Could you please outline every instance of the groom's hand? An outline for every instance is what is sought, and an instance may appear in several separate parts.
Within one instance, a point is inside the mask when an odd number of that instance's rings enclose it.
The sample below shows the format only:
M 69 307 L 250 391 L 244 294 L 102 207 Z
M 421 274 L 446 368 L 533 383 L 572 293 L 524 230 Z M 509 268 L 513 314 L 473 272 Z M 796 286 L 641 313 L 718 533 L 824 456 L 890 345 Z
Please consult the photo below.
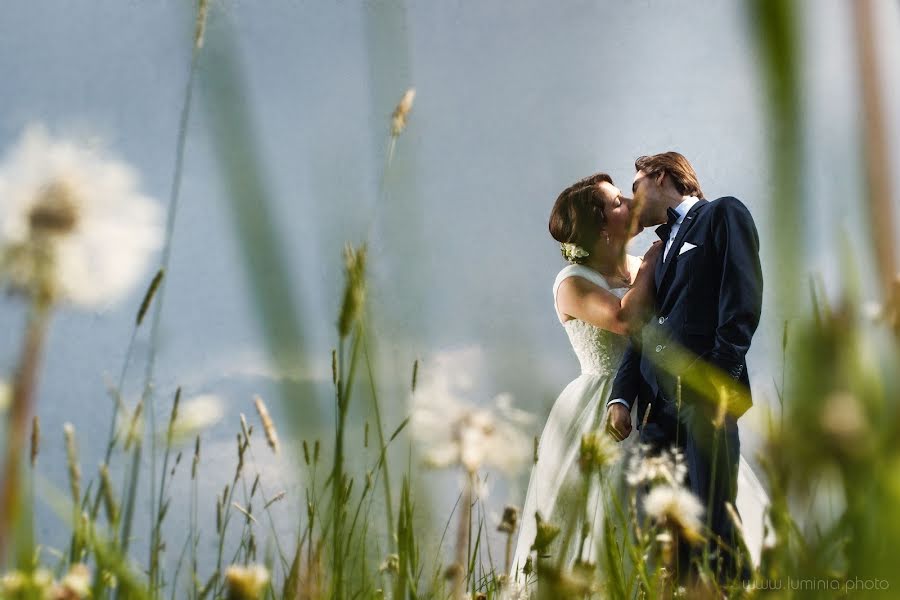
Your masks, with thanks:
M 630 434 L 632 429 L 631 416 L 630 412 L 627 407 L 620 403 L 615 403 L 608 406 L 608 413 L 607 430 L 617 441 L 621 441 L 627 438 Z

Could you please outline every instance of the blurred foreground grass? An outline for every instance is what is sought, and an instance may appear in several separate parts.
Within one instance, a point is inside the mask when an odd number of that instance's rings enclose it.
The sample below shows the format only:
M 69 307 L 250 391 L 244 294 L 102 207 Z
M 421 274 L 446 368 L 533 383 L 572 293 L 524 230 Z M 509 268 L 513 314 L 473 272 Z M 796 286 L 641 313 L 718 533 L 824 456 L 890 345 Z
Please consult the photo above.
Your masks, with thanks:
M 508 508 L 500 522 L 491 522 L 480 492 L 485 468 L 496 456 L 467 461 L 467 443 L 494 448 L 494 415 L 464 408 L 445 423 L 452 453 L 442 466 L 460 470 L 464 480 L 455 509 L 432 528 L 444 530 L 437 556 L 425 555 L 416 516 L 427 509 L 416 492 L 420 470 L 411 456 L 401 471 L 391 470 L 389 446 L 412 440 L 411 416 L 390 428 L 384 421 L 373 364 L 372 314 L 368 304 L 368 239 L 354 241 L 344 254 L 345 289 L 328 319 L 336 319 L 332 413 L 319 418 L 305 390 L 287 381 L 281 391 L 285 420 L 274 424 L 262 399 L 257 401 L 258 427 L 243 416 L 236 426 L 236 468 L 214 503 L 197 496 L 197 470 L 203 449 L 199 430 L 211 406 L 174 397 L 166 426 L 153 423 L 152 365 L 148 367 L 142 402 L 128 408 L 118 396 L 105 463 L 83 483 L 75 430 L 67 429 L 68 493 L 57 491 L 44 498 L 71 527 L 70 544 L 51 555 L 33 536 L 34 481 L 52 490 L 32 469 L 14 477 L 5 470 L 2 546 L 6 562 L 0 590 L 4 598 L 463 598 L 538 598 L 749 597 L 850 597 L 891 594 L 894 550 L 900 541 L 900 391 L 895 242 L 881 222 L 894 223 L 891 189 L 883 168 L 871 168 L 867 207 L 872 225 L 871 247 L 863 254 L 844 253 L 846 280 L 836 299 L 812 285 L 810 313 L 785 325 L 783 342 L 790 374 L 778 391 L 781 413 L 767 415 L 766 445 L 760 455 L 771 497 L 768 543 L 750 581 L 717 582 L 708 570 L 687 590 L 672 576 L 673 549 L 678 539 L 702 535 L 687 513 L 639 516 L 635 491 L 609 496 L 597 563 L 560 564 L 548 550 L 585 542 L 577 523 L 540 523 L 531 562 L 526 567 L 529 589 L 507 579 L 509 557 L 490 556 L 489 537 L 513 540 L 520 520 L 537 518 Z M 225 26 L 206 36 L 207 3 L 201 1 L 169 210 L 170 225 L 175 216 L 186 127 L 198 57 L 204 52 L 204 111 L 208 113 L 254 303 L 272 362 L 286 369 L 304 355 L 297 299 L 292 295 L 248 113 L 242 101 L 240 67 Z M 748 17 L 757 40 L 770 104 L 773 174 L 783 195 L 801 200 L 802 147 L 798 15 L 793 1 L 748 1 Z M 31 467 L 39 450 L 39 423 L 27 419 L 43 335 L 54 301 L 28 290 L 33 315 L 12 389 L 7 433 L 7 466 L 24 462 L 29 430 L 32 438 Z M 775 254 L 784 258 L 766 276 L 789 313 L 800 314 L 806 301 L 798 283 L 807 203 L 776 200 Z M 304 498 L 289 498 L 251 468 L 253 453 L 278 452 L 278 431 L 302 442 L 293 460 L 306 483 Z M 142 464 L 143 440 L 150 446 L 151 539 L 146 564 L 137 564 L 130 542 Z M 585 482 L 598 477 L 610 490 L 624 487 L 611 470 L 616 452 L 601 435 L 583 439 L 580 462 Z M 189 530 L 179 539 L 163 538 L 176 470 L 191 470 Z M 388 149 L 382 180 L 385 186 L 414 97 L 406 93 L 385 128 Z M 854 15 L 859 32 L 861 72 L 874 79 L 876 55 L 866 42 L 870 36 L 871 2 L 859 0 Z M 139 310 L 135 328 L 157 319 L 165 291 L 167 252 Z M 859 260 L 877 261 L 881 302 L 873 309 L 850 274 Z M 215 569 L 201 573 L 201 505 L 215 507 Z M 270 510 L 274 503 L 287 501 L 306 508 L 292 539 L 280 539 Z M 361 440 L 347 435 L 350 408 L 360 401 L 366 388 L 375 419 Z M 865 129 L 867 162 L 876 166 L 886 161 L 887 148 L 879 127 Z M 868 123 L 881 120 L 877 81 L 864 80 L 863 97 Z M 334 440 L 307 441 L 306 422 L 334 419 Z M 120 487 L 110 481 L 109 464 L 122 464 L 125 477 Z M 192 458 L 176 450 L 179 435 L 194 439 Z M 410 364 L 410 392 L 415 398 L 420 369 Z

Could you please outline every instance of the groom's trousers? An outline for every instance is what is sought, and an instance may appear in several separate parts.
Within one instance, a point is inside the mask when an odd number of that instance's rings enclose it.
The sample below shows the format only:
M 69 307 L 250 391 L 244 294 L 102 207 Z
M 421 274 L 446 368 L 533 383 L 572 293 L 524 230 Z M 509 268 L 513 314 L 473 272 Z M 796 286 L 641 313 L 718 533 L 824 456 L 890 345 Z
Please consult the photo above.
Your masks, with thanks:
M 647 421 L 641 428 L 640 440 L 657 452 L 668 447 L 679 448 L 684 455 L 688 473 L 688 486 L 704 507 L 705 524 L 711 535 L 706 546 L 690 548 L 683 542 L 679 549 L 679 572 L 683 579 L 690 571 L 691 563 L 707 560 L 720 581 L 730 580 L 746 569 L 740 560 L 734 523 L 726 508 L 726 502 L 735 507 L 737 474 L 740 454 L 740 442 L 736 420 L 728 415 L 717 428 L 712 412 L 706 409 L 707 403 L 693 403 L 678 410 L 659 393 L 651 406 Z
M 728 581 L 739 575 L 747 579 L 746 566 L 736 533 L 734 519 L 726 507 L 727 502 L 736 513 L 737 478 L 740 455 L 740 441 L 736 419 L 729 415 L 717 424 L 707 405 L 693 406 L 686 413 L 686 435 L 685 453 L 691 490 L 705 506 L 705 518 L 710 537 L 704 550 L 708 553 L 709 564 L 719 581 Z

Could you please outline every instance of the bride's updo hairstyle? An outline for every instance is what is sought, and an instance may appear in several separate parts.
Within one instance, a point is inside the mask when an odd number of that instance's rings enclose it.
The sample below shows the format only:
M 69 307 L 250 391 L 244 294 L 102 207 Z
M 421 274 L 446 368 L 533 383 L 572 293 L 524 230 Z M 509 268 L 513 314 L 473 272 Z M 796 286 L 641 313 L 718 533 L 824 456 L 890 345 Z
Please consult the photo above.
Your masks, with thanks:
M 597 173 L 581 180 L 563 190 L 558 197 L 551 212 L 549 223 L 549 230 L 552 237 L 562 244 L 573 244 L 585 250 L 593 248 L 599 234 L 606 226 L 606 218 L 604 210 L 605 200 L 599 186 L 601 182 L 613 183 L 611 177 L 605 173 Z M 588 257 L 563 253 L 570 262 L 583 263 Z

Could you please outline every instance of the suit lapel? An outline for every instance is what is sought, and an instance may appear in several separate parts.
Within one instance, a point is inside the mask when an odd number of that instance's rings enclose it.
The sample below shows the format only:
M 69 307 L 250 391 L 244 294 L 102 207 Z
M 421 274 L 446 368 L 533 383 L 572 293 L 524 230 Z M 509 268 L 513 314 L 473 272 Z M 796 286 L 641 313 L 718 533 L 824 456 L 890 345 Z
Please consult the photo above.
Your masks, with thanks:
M 695 217 L 699 209 L 704 205 L 709 204 L 707 200 L 702 199 L 697 202 L 686 215 L 679 227 L 679 229 L 666 258 L 662 265 L 661 271 L 656 279 L 657 289 L 659 289 L 673 263 L 675 262 L 686 235 L 696 221 Z
M 660 253 L 656 260 L 657 260 L 655 267 L 654 273 L 655 291 L 658 290 L 662 281 L 662 276 L 664 267 L 663 254 L 664 253 Z M 663 240 L 663 243 L 666 243 L 666 240 Z

